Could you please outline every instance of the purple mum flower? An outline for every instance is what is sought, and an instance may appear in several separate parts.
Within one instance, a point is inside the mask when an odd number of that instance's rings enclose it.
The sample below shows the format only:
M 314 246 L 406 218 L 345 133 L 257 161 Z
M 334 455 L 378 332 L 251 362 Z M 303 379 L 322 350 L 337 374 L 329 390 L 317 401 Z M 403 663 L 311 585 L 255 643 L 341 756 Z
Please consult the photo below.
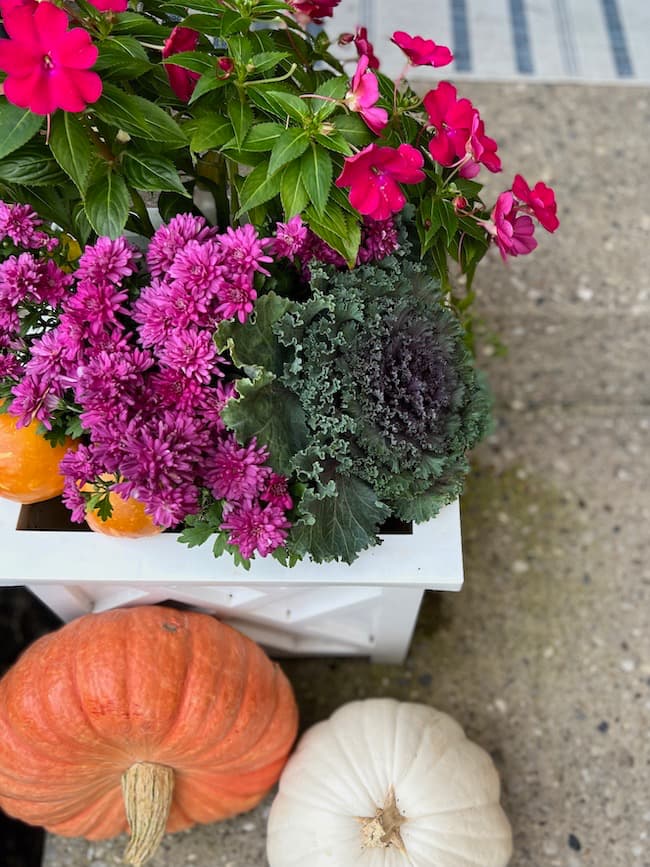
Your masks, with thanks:
M 201 241 L 214 237 L 216 230 L 208 226 L 204 218 L 186 214 L 178 214 L 166 225 L 161 226 L 152 237 L 146 256 L 148 265 L 151 273 L 154 277 L 163 277 L 170 269 L 178 252 L 184 249 L 188 242 L 192 240 Z
M 217 499 L 224 498 L 233 501 L 249 501 L 258 496 L 265 484 L 270 472 L 269 468 L 263 466 L 268 458 L 268 450 L 264 446 L 258 447 L 255 437 L 245 446 L 240 446 L 231 433 L 227 439 L 220 441 L 204 470 L 205 482 Z
M 16 246 L 26 249 L 38 249 L 57 245 L 56 239 L 51 239 L 46 233 L 37 230 L 43 223 L 31 206 L 26 204 L 10 204 L 0 201 L 0 241 L 7 236 Z
M 281 508 L 274 505 L 268 505 L 262 508 L 258 501 L 252 504 L 241 504 L 225 510 L 224 519 L 219 528 L 229 533 L 228 540 L 229 544 L 237 546 L 244 558 L 249 559 L 257 550 L 263 558 L 285 542 L 290 524 Z
M 216 307 L 216 314 L 222 319 L 230 319 L 236 317 L 243 324 L 254 309 L 254 302 L 257 297 L 257 293 L 251 281 L 244 275 L 235 276 L 235 282 L 224 282 L 218 293 L 218 303 Z
M 186 330 L 178 330 L 170 334 L 166 342 L 161 348 L 159 354 L 159 360 L 162 367 L 174 368 L 179 370 L 186 376 L 203 383 L 208 383 L 214 374 L 223 376 L 222 372 L 215 366 L 219 363 L 225 363 L 225 359 L 218 355 L 215 344 L 209 331 L 191 328 Z
M 269 256 L 265 255 L 263 245 L 271 243 L 273 239 L 260 239 L 256 229 L 252 225 L 248 224 L 235 229 L 228 227 L 225 234 L 219 235 L 219 240 L 226 252 L 225 259 L 232 270 L 252 277 L 254 271 L 258 271 L 269 277 L 269 272 L 263 267 L 261 263 L 270 263 L 274 260 Z
M 24 427 L 30 424 L 35 420 L 42 422 L 47 429 L 52 429 L 51 416 L 59 402 L 62 392 L 61 384 L 53 379 L 44 380 L 27 375 L 11 390 L 14 398 L 8 410 L 18 418 L 16 428 Z
M 299 214 L 290 219 L 288 223 L 277 222 L 276 233 L 272 248 L 274 254 L 279 257 L 292 258 L 302 255 L 308 235 L 308 230 Z
M 85 331 L 91 335 L 98 335 L 105 327 L 117 324 L 117 315 L 129 313 L 123 304 L 128 298 L 127 291 L 109 283 L 103 282 L 92 283 L 88 281 L 83 281 L 78 284 L 76 292 L 67 299 L 64 305 L 64 312 L 76 319 L 78 323 L 84 326 Z
M 86 281 L 93 284 L 120 283 L 123 278 L 130 276 L 135 272 L 137 260 L 142 256 L 138 250 L 123 237 L 113 240 L 107 237 L 101 237 L 91 246 L 87 246 L 80 258 L 76 277 L 79 282 Z

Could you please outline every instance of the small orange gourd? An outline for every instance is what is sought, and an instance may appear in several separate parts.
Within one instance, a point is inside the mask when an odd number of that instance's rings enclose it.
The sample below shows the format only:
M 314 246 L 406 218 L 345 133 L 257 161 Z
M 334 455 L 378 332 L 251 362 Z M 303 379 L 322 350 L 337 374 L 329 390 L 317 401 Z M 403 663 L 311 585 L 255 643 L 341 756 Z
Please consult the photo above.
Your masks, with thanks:
M 156 535 L 162 532 L 162 527 L 154 523 L 153 519 L 146 513 L 144 504 L 134 497 L 124 498 L 119 493 L 111 492 L 109 496 L 112 508 L 112 515 L 105 521 L 99 517 L 98 511 L 90 508 L 86 508 L 86 522 L 93 531 L 111 536 L 131 538 L 138 538 Z
M 0 496 L 19 503 L 28 504 L 46 500 L 61 494 L 63 490 L 64 480 L 59 471 L 59 463 L 67 451 L 76 444 L 70 438 L 62 445 L 53 446 L 37 433 L 38 424 L 33 422 L 25 427 L 16 428 L 16 416 L 5 413 L 0 415 Z
M 202 823 L 217 821 L 254 807 L 279 778 L 297 731 L 297 709 L 288 679 L 254 642 L 210 616 L 155 605 L 85 615 L 35 642 L 0 681 L 0 807 L 11 815 L 64 836 L 81 836 L 94 840 L 112 837 L 131 827 L 131 840 L 124 859 L 139 866 L 151 856 L 164 834 Z

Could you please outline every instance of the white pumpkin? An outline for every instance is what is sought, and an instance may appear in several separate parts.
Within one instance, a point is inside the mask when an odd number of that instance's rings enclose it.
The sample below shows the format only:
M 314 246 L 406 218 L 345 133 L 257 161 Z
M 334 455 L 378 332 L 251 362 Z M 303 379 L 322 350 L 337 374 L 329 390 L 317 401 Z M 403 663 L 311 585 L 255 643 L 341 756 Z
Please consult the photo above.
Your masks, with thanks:
M 304 734 L 281 776 L 279 792 L 272 805 L 268 824 L 267 855 L 271 867 L 505 867 L 512 855 L 512 836 L 509 823 L 499 804 L 500 788 L 498 774 L 487 752 L 467 739 L 461 727 L 449 716 L 428 706 L 389 699 L 371 699 L 347 704 L 336 711 L 329 720 L 317 724 Z

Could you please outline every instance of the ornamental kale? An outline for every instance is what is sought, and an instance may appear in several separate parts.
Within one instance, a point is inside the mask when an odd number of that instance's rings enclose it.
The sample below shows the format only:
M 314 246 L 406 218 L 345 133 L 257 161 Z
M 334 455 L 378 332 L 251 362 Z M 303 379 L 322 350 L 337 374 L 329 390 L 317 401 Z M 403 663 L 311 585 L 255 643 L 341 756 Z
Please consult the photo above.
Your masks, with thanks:
M 250 378 L 238 382 L 239 399 L 225 406 L 224 421 L 241 439 L 254 436 L 269 449 L 272 464 L 288 475 L 294 474 L 304 489 L 298 508 L 298 517 L 286 543 L 289 551 L 299 556 L 309 551 L 316 560 L 353 559 L 362 549 L 376 543 L 379 526 L 390 513 L 406 521 L 425 521 L 458 496 L 468 467 L 465 455 L 485 433 L 489 424 L 489 400 L 465 346 L 461 325 L 444 303 L 438 285 L 413 258 L 411 246 L 403 236 L 399 253 L 346 272 L 311 263 L 310 298 L 303 302 L 289 301 L 272 292 L 258 300 L 255 324 L 221 323 L 217 338 L 220 351 L 229 349 L 235 362 L 250 372 Z

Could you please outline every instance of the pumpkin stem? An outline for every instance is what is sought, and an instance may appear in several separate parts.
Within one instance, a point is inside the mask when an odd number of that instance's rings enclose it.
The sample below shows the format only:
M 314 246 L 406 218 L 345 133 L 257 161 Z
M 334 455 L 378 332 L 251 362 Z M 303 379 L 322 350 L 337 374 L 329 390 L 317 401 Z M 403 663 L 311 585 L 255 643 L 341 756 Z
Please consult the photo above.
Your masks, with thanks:
M 378 808 L 374 817 L 360 818 L 361 825 L 362 842 L 363 848 L 388 848 L 393 846 L 403 853 L 405 848 L 400 831 L 401 826 L 406 822 L 406 818 L 398 810 L 394 790 L 391 788 L 388 794 L 383 808 Z
M 124 861 L 136 867 L 141 867 L 156 851 L 164 835 L 173 798 L 174 772 L 170 767 L 150 762 L 137 762 L 122 774 L 122 787 L 125 810 L 131 833 L 131 838 L 124 855 Z

